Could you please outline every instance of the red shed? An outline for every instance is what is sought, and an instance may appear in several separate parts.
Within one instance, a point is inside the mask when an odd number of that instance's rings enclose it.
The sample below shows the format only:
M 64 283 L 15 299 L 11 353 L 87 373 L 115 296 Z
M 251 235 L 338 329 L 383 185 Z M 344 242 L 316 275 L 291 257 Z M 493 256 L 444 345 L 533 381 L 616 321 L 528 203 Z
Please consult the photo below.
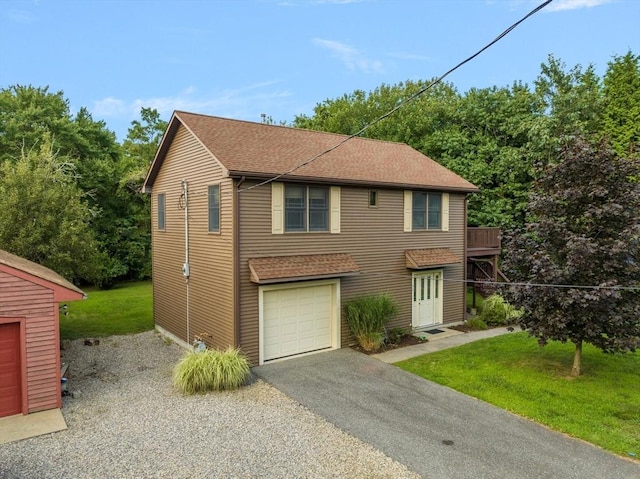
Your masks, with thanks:
M 86 297 L 83 291 L 53 271 L 47 268 L 0 249 L 0 417 L 29 413 L 62 407 L 61 397 L 58 302 L 77 300 Z

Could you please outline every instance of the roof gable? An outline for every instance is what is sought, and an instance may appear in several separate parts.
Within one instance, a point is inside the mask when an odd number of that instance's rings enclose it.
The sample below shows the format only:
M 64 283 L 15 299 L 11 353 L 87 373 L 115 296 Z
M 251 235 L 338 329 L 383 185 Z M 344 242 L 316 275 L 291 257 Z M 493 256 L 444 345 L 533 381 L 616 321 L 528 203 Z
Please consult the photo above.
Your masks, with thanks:
M 223 166 L 231 177 L 270 178 L 290 171 L 302 163 L 338 145 L 348 137 L 344 135 L 229 119 L 176 111 L 173 116 L 145 183 L 145 191 L 150 191 L 179 124 L 184 125 Z M 479 190 L 474 185 L 406 144 L 355 137 L 345 142 L 337 148 L 288 174 L 283 178 L 292 180 L 420 188 L 470 192 Z
M 61 301 L 82 299 L 86 296 L 84 292 L 61 276 L 50 269 L 38 264 L 0 249 L 0 268 L 9 272 L 16 276 L 31 282 L 45 287 L 54 291 L 54 301 Z

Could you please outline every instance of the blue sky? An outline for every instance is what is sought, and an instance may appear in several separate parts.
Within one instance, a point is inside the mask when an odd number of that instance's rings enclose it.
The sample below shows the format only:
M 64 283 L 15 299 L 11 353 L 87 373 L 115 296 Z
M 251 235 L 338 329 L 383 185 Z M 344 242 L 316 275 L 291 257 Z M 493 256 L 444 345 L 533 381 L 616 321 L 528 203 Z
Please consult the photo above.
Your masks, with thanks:
M 153 107 L 167 120 L 174 109 L 254 121 L 264 112 L 276 121 L 290 122 L 298 114 L 312 115 L 315 104 L 360 89 L 368 92 L 380 85 L 437 77 L 481 47 L 541 2 L 537 0 L 269 0 L 207 1 L 135 0 L 124 1 L 0 0 L 0 89 L 16 84 L 28 84 L 64 92 L 73 112 L 84 106 L 122 140 L 132 120 L 139 118 L 140 107 Z M 640 54 L 640 0 L 556 0 L 501 41 L 447 78 L 463 93 L 472 87 L 507 86 L 517 79 L 532 84 L 550 53 L 570 66 L 593 64 L 601 76 L 614 55 L 624 55 L 628 50 Z

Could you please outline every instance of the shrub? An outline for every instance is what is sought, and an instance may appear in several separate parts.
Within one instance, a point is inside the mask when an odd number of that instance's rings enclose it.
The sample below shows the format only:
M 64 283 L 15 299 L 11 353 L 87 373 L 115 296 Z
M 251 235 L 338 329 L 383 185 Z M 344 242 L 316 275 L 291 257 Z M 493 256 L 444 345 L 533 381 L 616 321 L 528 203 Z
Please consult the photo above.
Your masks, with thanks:
M 486 323 L 479 317 L 475 317 L 466 321 L 466 325 L 471 329 L 476 330 L 484 330 L 488 329 L 488 327 Z
M 386 334 L 386 339 L 387 343 L 392 344 L 398 344 L 406 333 L 405 329 L 401 327 L 397 327 L 389 330 Z
M 520 311 L 507 302 L 500 295 L 494 294 L 484 300 L 481 314 L 478 316 L 488 325 L 494 325 L 496 326 L 509 324 L 521 314 Z
M 398 305 L 389 294 L 385 293 L 374 295 L 369 295 L 354 299 L 346 303 L 345 308 L 345 313 L 348 325 L 355 338 L 360 346 L 367 351 L 378 349 L 382 344 L 384 340 L 384 330 L 386 325 L 398 309 Z
M 239 388 L 247 379 L 250 371 L 248 359 L 239 350 L 230 347 L 223 351 L 210 349 L 200 352 L 188 351 L 174 369 L 173 380 L 174 386 L 184 394 L 189 395 L 210 391 L 231 390 Z

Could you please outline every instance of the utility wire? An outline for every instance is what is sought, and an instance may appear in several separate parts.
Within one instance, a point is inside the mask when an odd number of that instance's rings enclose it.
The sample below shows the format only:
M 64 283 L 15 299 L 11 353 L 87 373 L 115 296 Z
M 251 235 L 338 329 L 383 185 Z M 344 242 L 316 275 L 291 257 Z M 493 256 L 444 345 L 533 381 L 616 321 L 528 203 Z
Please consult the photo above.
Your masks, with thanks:
M 532 10 L 526 15 L 505 30 L 494 39 L 475 53 L 459 63 L 443 74 L 404 100 L 399 103 L 393 108 L 364 126 L 357 132 L 347 136 L 335 145 L 300 163 L 289 170 L 275 176 L 257 184 L 237 191 L 239 192 L 247 191 L 268 184 L 294 172 L 299 169 L 313 162 L 323 156 L 335 150 L 352 139 L 359 136 L 371 127 L 390 116 L 440 82 L 457 69 L 474 59 L 499 41 L 526 20 L 550 4 L 554 0 L 547 0 Z

